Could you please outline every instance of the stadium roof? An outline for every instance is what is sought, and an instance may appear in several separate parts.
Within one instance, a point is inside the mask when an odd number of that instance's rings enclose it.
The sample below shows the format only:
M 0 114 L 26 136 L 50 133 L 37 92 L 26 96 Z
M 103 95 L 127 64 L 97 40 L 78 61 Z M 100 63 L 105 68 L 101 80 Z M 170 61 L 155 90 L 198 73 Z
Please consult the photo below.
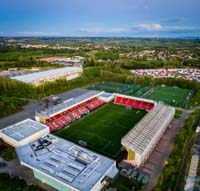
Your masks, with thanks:
M 75 189 L 87 191 L 91 190 L 98 181 L 104 179 L 105 175 L 111 178 L 115 177 L 118 172 L 117 167 L 116 169 L 115 161 L 103 156 L 76 145 L 68 141 L 49 134 L 39 140 L 18 148 L 16 150 L 21 163 L 22 164 L 49 177 L 62 184 Z
M 45 110 L 40 112 L 37 112 L 36 115 L 46 116 L 50 117 L 56 114 L 66 110 L 66 109 L 70 108 L 87 100 L 97 96 L 103 93 L 98 91 L 92 90 L 90 91 L 89 91 L 77 97 L 66 100 L 62 103 Z
M 26 119 L 26 120 L 20 122 L 13 125 L 9 126 L 5 128 L 0 131 L 0 137 L 7 140 L 7 139 L 11 140 L 15 144 L 21 142 L 22 142 L 28 138 L 35 136 L 36 137 L 38 137 L 34 135 L 38 135 L 38 136 L 42 134 L 49 133 L 49 129 L 48 126 L 42 124 L 36 121 L 34 121 L 30 119 Z
M 122 139 L 122 144 L 128 146 L 128 148 L 140 154 L 142 154 L 147 148 L 153 140 L 155 136 L 159 133 L 159 129 L 163 128 L 166 124 L 165 123 L 170 113 L 174 112 L 174 108 L 158 103 L 149 113 L 145 115 L 143 119 L 130 130 Z
M 114 96 L 110 93 L 107 93 L 103 92 L 100 96 L 106 98 L 110 98 L 108 97 Z
M 82 70 L 81 68 L 77 67 L 66 67 L 62 68 L 52 69 L 50 70 L 37 72 L 28 74 L 22 75 L 11 77 L 9 78 L 20 81 L 27 83 L 33 83 L 44 79 L 48 79 L 47 78 L 59 75 L 65 75 L 69 74 L 73 72 L 81 72 Z

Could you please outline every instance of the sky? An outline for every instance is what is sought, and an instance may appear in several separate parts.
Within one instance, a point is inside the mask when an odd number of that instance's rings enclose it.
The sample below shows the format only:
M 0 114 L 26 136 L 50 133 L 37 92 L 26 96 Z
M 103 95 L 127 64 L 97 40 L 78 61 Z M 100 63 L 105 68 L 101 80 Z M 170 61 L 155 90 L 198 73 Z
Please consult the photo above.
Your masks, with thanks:
M 200 0 L 0 0 L 0 36 L 67 36 L 71 37 L 78 36 L 84 36 L 91 37 L 95 36 L 114 37 L 196 37 L 200 37 Z

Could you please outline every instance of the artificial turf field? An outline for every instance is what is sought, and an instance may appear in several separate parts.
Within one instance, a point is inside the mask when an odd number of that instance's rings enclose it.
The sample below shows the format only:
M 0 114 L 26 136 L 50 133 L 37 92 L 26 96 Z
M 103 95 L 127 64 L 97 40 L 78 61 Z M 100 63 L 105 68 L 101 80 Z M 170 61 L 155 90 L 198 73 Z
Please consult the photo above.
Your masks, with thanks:
M 105 105 L 92 112 L 86 116 L 71 124 L 70 127 L 62 129 L 56 132 L 56 135 L 60 136 L 63 138 L 67 139 L 76 143 L 80 140 L 87 141 L 87 147 L 95 151 L 113 158 L 116 159 L 120 156 L 121 152 L 121 139 L 137 122 L 141 120 L 146 113 L 146 111 L 133 109 L 128 109 L 125 107 L 120 105 L 116 105 L 112 103 L 109 103 Z
M 90 85 L 91 86 L 87 87 L 89 89 L 101 91 L 105 91 L 111 93 L 119 93 L 127 95 L 140 97 L 141 96 L 151 88 L 147 86 L 143 86 L 131 84 L 120 83 L 116 82 L 103 81 L 98 83 Z
M 97 83 L 89 86 L 88 89 L 91 89 L 101 91 L 105 91 L 111 93 L 122 93 L 127 91 L 130 90 L 131 85 L 130 87 L 130 85 L 116 82 L 103 81 L 98 83 Z
M 148 99 L 150 99 L 162 101 L 166 103 L 167 104 L 174 106 L 181 107 L 185 107 L 187 101 L 187 97 L 189 98 L 192 91 L 189 89 L 180 88 L 174 87 L 164 87 L 160 86 L 156 88 L 155 91 L 145 97 Z

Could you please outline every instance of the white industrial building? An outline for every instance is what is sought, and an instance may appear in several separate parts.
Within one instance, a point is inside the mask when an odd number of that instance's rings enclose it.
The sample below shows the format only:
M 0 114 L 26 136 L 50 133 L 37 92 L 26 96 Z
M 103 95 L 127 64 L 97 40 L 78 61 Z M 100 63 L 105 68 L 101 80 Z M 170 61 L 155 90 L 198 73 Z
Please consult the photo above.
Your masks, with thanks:
M 29 143 L 36 140 L 45 135 L 48 133 L 49 133 L 49 127 L 38 122 L 30 119 L 26 119 L 26 120 L 20 122 L 7 127 L 1 130 L 0 131 L 0 138 L 5 142 L 10 145 L 14 147 L 18 147 Z
M 82 74 L 83 69 L 79 67 L 66 67 L 62 68 L 52 69 L 50 70 L 37 72 L 28 74 L 11 77 L 10 77 L 11 79 L 21 81 L 27 83 L 31 83 L 35 85 L 38 85 L 45 82 L 50 81 L 54 81 L 61 78 L 66 78 L 67 80 L 71 80 L 78 77 Z
M 62 191 L 100 191 L 105 185 L 109 181 L 114 179 L 118 173 L 118 169 L 116 168 L 116 164 L 114 160 L 108 158 L 81 147 L 71 142 L 49 134 L 40 139 L 29 144 L 23 146 L 16 149 L 21 165 L 25 166 L 32 170 L 35 178 L 49 185 L 57 190 Z

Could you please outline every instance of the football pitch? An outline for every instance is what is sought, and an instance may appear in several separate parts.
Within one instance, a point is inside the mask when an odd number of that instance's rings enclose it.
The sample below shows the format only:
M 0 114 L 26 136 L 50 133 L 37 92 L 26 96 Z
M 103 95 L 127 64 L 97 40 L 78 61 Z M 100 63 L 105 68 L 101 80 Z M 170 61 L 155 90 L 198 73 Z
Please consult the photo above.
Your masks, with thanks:
M 111 93 L 122 93 L 127 91 L 130 90 L 131 86 L 132 85 L 120 83 L 115 82 L 103 81 L 98 83 L 97 83 L 89 86 L 88 89 L 91 89 L 101 91 L 105 91 Z
M 98 83 L 90 85 L 91 86 L 87 87 L 89 89 L 101 91 L 105 91 L 111 93 L 116 93 L 123 94 L 127 95 L 140 97 L 141 96 L 151 88 L 147 86 L 143 86 L 131 84 L 120 83 L 116 82 L 103 81 Z
M 56 132 L 56 135 L 74 142 L 76 143 L 80 140 L 87 142 L 87 147 L 99 153 L 104 154 L 112 158 L 116 159 L 120 156 L 121 152 L 121 139 L 137 122 L 141 120 L 146 113 L 147 112 L 142 110 L 128 109 L 123 106 L 112 104 L 114 103 L 110 103 L 103 106 L 92 112 L 88 115 L 71 124 L 69 127 L 62 129 Z
M 187 102 L 189 101 L 192 91 L 189 89 L 180 88 L 176 87 L 164 87 L 160 86 L 156 88 L 155 91 L 145 97 L 148 99 L 150 99 L 162 101 L 166 103 L 167 104 L 174 106 L 181 107 L 185 107 Z

